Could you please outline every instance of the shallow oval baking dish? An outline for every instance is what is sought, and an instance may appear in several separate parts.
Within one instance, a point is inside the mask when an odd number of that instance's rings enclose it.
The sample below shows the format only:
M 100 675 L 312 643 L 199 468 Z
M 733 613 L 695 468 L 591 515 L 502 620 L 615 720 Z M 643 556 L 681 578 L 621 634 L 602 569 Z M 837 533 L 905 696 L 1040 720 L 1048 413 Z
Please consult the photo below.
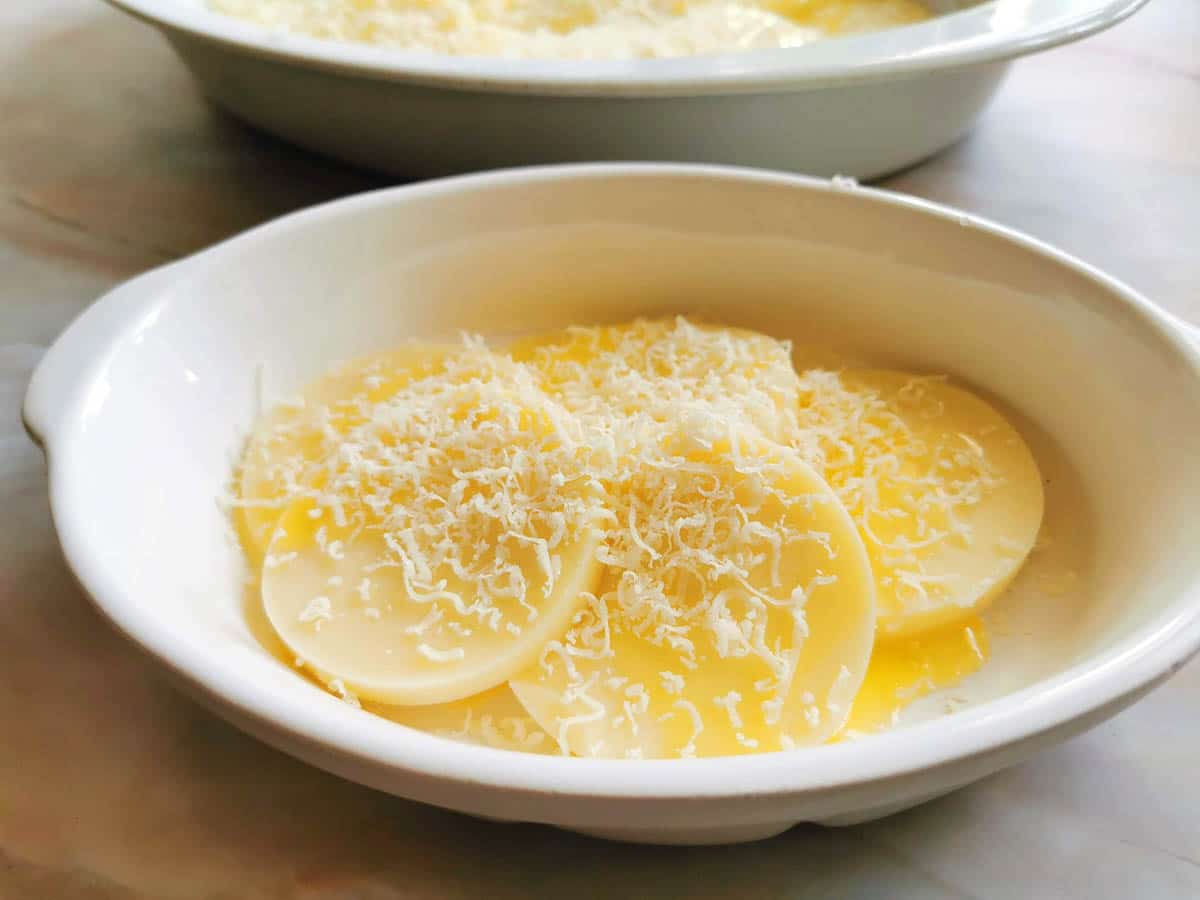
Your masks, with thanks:
M 910 806 L 989 774 L 1112 716 L 1179 668 L 1200 647 L 1200 578 L 1195 510 L 1200 506 L 1200 355 L 1183 327 L 1128 288 L 1043 244 L 958 212 L 886 193 L 797 177 L 708 167 L 601 165 L 520 170 L 459 178 L 366 194 L 294 214 L 132 281 L 100 300 L 67 329 L 34 373 L 24 408 L 25 422 L 48 455 L 52 511 L 67 561 L 100 611 L 202 703 L 254 735 L 317 766 L 393 794 L 486 817 L 548 823 L 597 835 L 649 842 L 718 842 L 762 838 L 802 821 L 850 824 Z M 256 641 L 243 599 L 241 558 L 220 505 L 240 444 L 262 403 L 289 394 L 333 363 L 417 337 L 442 338 L 464 329 L 494 335 L 680 311 L 793 339 L 836 333 L 888 365 L 949 373 L 1015 411 L 1068 459 L 1081 496 L 1067 523 L 1092 535 L 1078 601 L 995 644 L 991 661 L 958 689 L 957 712 L 935 712 L 879 735 L 811 749 L 731 758 L 609 761 L 539 756 L 472 746 L 412 730 L 351 707 L 306 680 Z
M 927 0 L 937 17 L 917 25 L 822 41 L 796 48 L 674 59 L 581 62 L 474 58 L 424 54 L 283 33 L 214 12 L 204 0 L 108 0 L 162 30 L 211 99 L 244 120 L 295 143 L 341 159 L 405 177 L 436 175 L 515 165 L 598 160 L 664 160 L 761 166 L 825 176 L 875 177 L 919 161 L 963 136 L 992 97 L 1014 58 L 1087 36 L 1124 19 L 1146 0 Z

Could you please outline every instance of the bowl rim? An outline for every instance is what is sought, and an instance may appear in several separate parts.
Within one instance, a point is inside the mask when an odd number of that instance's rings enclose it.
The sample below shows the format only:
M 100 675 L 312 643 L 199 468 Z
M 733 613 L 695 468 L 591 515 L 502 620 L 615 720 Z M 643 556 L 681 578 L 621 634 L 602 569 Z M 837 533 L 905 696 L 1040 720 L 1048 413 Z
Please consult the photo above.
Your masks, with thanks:
M 74 502 L 75 486 L 91 475 L 82 442 L 67 439 L 86 420 L 89 397 L 124 335 L 169 298 L 170 286 L 199 266 L 219 264 L 229 249 L 371 208 L 441 195 L 559 180 L 689 178 L 771 186 L 782 191 L 848 191 L 864 202 L 900 209 L 912 215 L 970 226 L 987 239 L 999 240 L 1087 278 L 1109 302 L 1135 314 L 1137 324 L 1160 341 L 1189 375 L 1200 412 L 1200 345 L 1172 317 L 1117 280 L 1034 238 L 945 206 L 889 192 L 806 177 L 730 167 L 669 164 L 588 164 L 527 168 L 461 176 L 359 194 L 292 213 L 128 282 L 101 298 L 69 326 L 49 350 L 32 377 L 23 408 L 25 425 L 48 458 L 51 510 L 67 563 L 96 608 L 124 635 L 194 690 L 252 721 L 358 763 L 452 786 L 536 795 L 629 800 L 760 798 L 818 792 L 912 775 L 1002 749 L 1119 703 L 1170 676 L 1200 649 L 1200 572 L 1179 591 L 1165 611 L 1128 637 L 1048 679 L 968 710 L 855 742 L 784 753 L 683 760 L 592 760 L 537 755 L 468 745 L 416 731 L 353 708 L 317 688 L 278 696 L 213 663 L 205 649 L 141 610 L 137 596 L 88 541 L 87 511 Z
M 705 95 L 759 91 L 808 89 L 864 81 L 889 80 L 958 66 L 994 63 L 1077 40 L 1122 21 L 1149 0 L 991 0 L 912 25 L 818 42 L 798 48 L 751 51 L 670 59 L 645 59 L 621 61 L 521 60 L 429 54 L 288 34 L 207 9 L 204 0 L 106 0 L 109 4 L 167 31 L 276 61 L 379 80 L 400 81 L 447 88 L 511 93 L 600 96 Z

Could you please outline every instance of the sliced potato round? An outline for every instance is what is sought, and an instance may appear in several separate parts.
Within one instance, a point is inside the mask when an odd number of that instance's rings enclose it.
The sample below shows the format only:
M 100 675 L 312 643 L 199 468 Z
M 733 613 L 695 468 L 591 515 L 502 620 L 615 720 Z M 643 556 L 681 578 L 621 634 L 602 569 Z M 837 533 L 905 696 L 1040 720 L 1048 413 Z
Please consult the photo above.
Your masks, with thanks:
M 529 664 L 547 642 L 561 634 L 598 576 L 599 522 L 606 512 L 604 491 L 585 470 L 587 448 L 569 416 L 534 387 L 501 370 L 488 377 L 464 379 L 456 369 L 451 378 L 416 382 L 378 403 L 340 438 L 337 452 L 323 461 L 312 497 L 295 501 L 280 518 L 263 565 L 262 592 L 266 615 L 284 643 L 320 677 L 368 700 L 396 704 L 431 704 L 456 700 L 497 686 Z
M 584 594 L 593 589 L 600 569 L 594 557 L 600 534 L 593 530 L 555 553 L 562 574 L 549 583 L 539 562 L 537 546 L 521 542 L 504 558 L 526 579 L 523 593 L 479 603 L 476 583 L 456 576 L 451 566 L 438 567 L 420 587 L 395 551 L 396 536 L 382 522 L 338 528 L 330 515 L 310 501 L 299 501 L 282 515 L 264 563 L 262 579 L 263 602 L 269 620 L 282 641 L 326 684 L 337 679 L 356 696 L 389 704 L 431 704 L 456 700 L 495 687 L 528 665 L 548 642 L 565 631 Z
M 852 370 L 844 372 L 807 372 L 802 375 L 799 429 L 791 444 L 827 478 L 857 524 L 865 542 L 877 582 L 878 626 L 881 639 L 920 633 L 966 617 L 983 609 L 1014 578 L 1036 541 L 1044 508 L 1042 476 L 1030 450 L 1015 428 L 983 399 L 942 379 L 881 370 Z
M 244 451 L 238 475 L 238 501 L 234 509 L 234 519 L 244 551 L 253 567 L 260 565 L 283 509 L 297 494 L 313 488 L 322 471 L 321 464 L 336 448 L 340 435 L 362 419 L 363 405 L 387 398 L 412 381 L 438 373 L 447 358 L 480 352 L 457 345 L 414 345 L 348 362 L 306 388 L 293 402 L 277 406 L 257 423 Z
M 748 428 L 722 432 L 709 426 L 680 435 L 662 454 L 634 472 L 612 501 L 618 522 L 608 533 L 602 556 L 608 567 L 599 594 L 589 597 L 564 639 L 548 646 L 537 663 L 509 682 L 518 698 L 564 751 L 580 756 L 642 758 L 741 754 L 821 743 L 841 727 L 866 669 L 874 637 L 874 588 L 863 543 L 841 503 L 824 482 L 796 453 L 766 441 Z
M 584 414 L 594 410 L 606 418 L 622 414 L 672 423 L 681 403 L 703 402 L 733 419 L 752 425 L 774 440 L 783 437 L 794 423 L 798 384 L 787 343 L 753 331 L 699 324 L 680 318 L 640 319 L 618 325 L 578 328 L 520 339 L 508 347 L 509 356 L 538 370 L 545 390 L 573 411 Z
M 467 743 L 499 749 L 547 754 L 558 754 L 556 743 L 536 724 L 506 684 L 455 702 L 417 706 L 367 706 L 369 710 L 394 722 L 436 735 Z

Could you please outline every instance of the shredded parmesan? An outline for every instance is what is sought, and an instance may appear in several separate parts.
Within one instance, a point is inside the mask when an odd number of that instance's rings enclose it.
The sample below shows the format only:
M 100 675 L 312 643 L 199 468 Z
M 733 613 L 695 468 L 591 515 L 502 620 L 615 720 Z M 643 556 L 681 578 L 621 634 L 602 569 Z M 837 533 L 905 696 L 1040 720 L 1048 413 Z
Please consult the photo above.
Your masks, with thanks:
M 414 703 L 382 697 L 321 657 L 321 641 L 352 625 L 350 654 L 379 634 L 384 670 L 416 665 L 427 685 L 521 641 L 533 648 L 516 667 L 471 689 L 502 687 L 505 678 L 530 719 L 490 708 L 441 720 L 441 731 L 486 744 L 631 759 L 784 750 L 825 740 L 844 722 L 870 657 L 878 589 L 918 612 L 954 597 L 955 573 L 930 569 L 927 559 L 944 548 L 996 547 L 998 556 L 1018 557 L 1021 545 L 972 527 L 971 512 L 1005 481 L 992 464 L 988 434 L 923 427 L 944 414 L 938 379 L 910 377 L 891 391 L 825 368 L 795 372 L 789 343 L 749 332 L 709 327 L 680 317 L 590 328 L 519 342 L 500 354 L 470 335 L 460 345 L 354 364 L 266 419 L 246 450 L 239 502 L 252 542 L 271 529 L 262 569 L 264 587 L 301 583 L 287 617 L 312 644 L 286 642 L 346 702 Z M 980 660 L 985 652 L 968 628 L 966 639 Z M 841 657 L 820 660 L 832 645 Z
M 299 615 L 299 621 L 303 623 L 315 623 L 315 627 L 319 628 L 322 622 L 332 619 L 331 605 L 328 596 L 317 596 L 312 599 L 308 605 Z
M 848 380 L 836 371 L 815 369 L 800 373 L 798 426 L 790 443 L 824 476 L 854 518 L 874 560 L 883 565 L 877 574 L 906 611 L 920 611 L 951 600 L 958 576 L 929 574 L 925 560 L 953 542 L 969 545 L 972 533 L 964 515 L 997 488 L 1001 480 L 976 440 L 962 432 L 940 432 L 932 439 L 926 430 L 915 429 L 911 423 L 934 419 L 942 413 L 941 403 L 928 387 L 945 379 L 912 376 L 893 393 L 883 391 L 869 380 Z
M 468 338 L 461 347 L 394 355 L 334 376 L 336 389 L 319 386 L 310 393 L 303 419 L 270 419 L 251 449 L 275 448 L 257 461 L 256 484 L 265 483 L 288 507 L 272 540 L 263 585 L 269 616 L 282 628 L 278 610 L 294 603 L 289 597 L 315 581 L 322 593 L 293 614 L 323 632 L 319 638 L 280 632 L 286 643 L 372 700 L 409 703 L 407 688 L 395 686 L 409 665 L 415 690 L 421 683 L 419 660 L 436 663 L 451 677 L 472 678 L 508 647 L 516 647 L 508 674 L 541 649 L 537 636 L 548 611 L 550 624 L 567 620 L 579 602 L 577 577 L 589 565 L 583 548 L 593 546 L 605 506 L 604 488 L 589 465 L 590 445 L 580 420 L 547 397 L 530 371 Z M 361 619 L 375 623 L 370 631 L 354 632 Z M 380 677 L 364 673 L 369 657 Z
M 447 0 L 437 3 L 408 0 L 208 0 L 215 10 L 275 28 L 323 38 L 361 42 L 424 52 L 502 57 L 611 59 L 638 57 L 669 57 L 761 48 L 795 47 L 833 34 L 880 29 L 928 18 L 929 11 L 914 0 L 848 0 L 810 10 L 804 4 L 785 6 L 759 0 L 587 0 L 565 3 L 560 0 L 511 0 L 502 4 L 485 0 Z
M 608 571 L 596 600 L 578 615 L 567 635 L 529 676 L 540 688 L 529 692 L 521 678 L 512 685 L 521 699 L 559 694 L 560 721 L 591 726 L 574 741 L 563 729 L 559 739 L 575 752 L 622 756 L 631 745 L 652 756 L 697 754 L 699 737 L 729 753 L 781 747 L 781 732 L 801 720 L 784 716 L 807 631 L 805 606 L 816 591 L 837 589 L 839 578 L 807 568 L 814 561 L 840 566 L 829 531 L 800 526 L 834 500 L 813 475 L 813 494 L 795 488 L 799 461 L 782 448 L 766 443 L 745 425 L 730 424 L 696 399 L 676 410 L 674 434 L 663 436 L 661 408 L 616 410 L 608 414 L 627 441 L 628 458 L 606 487 L 615 514 L 605 527 L 601 552 Z M 861 614 L 847 612 L 845 627 L 869 636 L 874 626 L 865 606 Z M 582 413 L 585 422 L 603 421 L 604 411 L 596 406 Z M 604 712 L 613 726 L 606 735 L 596 727 Z M 859 540 L 847 520 L 840 539 Z M 855 570 L 864 581 L 870 575 L 863 559 Z M 676 712 L 686 709 L 691 723 L 686 729 Z

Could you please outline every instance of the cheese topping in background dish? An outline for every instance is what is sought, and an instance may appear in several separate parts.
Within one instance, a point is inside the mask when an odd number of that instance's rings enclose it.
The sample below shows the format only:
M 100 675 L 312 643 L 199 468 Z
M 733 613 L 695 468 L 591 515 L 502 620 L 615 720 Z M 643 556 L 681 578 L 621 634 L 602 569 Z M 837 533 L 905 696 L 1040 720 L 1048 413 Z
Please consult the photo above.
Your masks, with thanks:
M 975 672 L 987 658 L 990 641 L 975 613 L 1013 577 L 1037 536 L 1043 505 L 1038 469 L 1018 433 L 986 403 L 942 379 L 871 370 L 793 369 L 790 344 L 760 334 L 672 319 L 583 328 L 518 341 L 499 354 L 474 338 L 454 346 L 413 346 L 343 366 L 264 418 L 250 439 L 236 483 L 235 513 L 267 620 L 297 664 L 341 698 L 411 727 L 497 748 L 620 758 L 708 756 L 779 750 L 857 736 L 891 726 L 906 704 Z
M 828 37 L 895 27 L 928 19 L 931 12 L 915 0 L 440 0 L 208 0 L 213 10 L 292 33 L 439 54 L 512 58 L 623 59 L 645 57 L 675 57 L 758 49 L 795 47 Z

